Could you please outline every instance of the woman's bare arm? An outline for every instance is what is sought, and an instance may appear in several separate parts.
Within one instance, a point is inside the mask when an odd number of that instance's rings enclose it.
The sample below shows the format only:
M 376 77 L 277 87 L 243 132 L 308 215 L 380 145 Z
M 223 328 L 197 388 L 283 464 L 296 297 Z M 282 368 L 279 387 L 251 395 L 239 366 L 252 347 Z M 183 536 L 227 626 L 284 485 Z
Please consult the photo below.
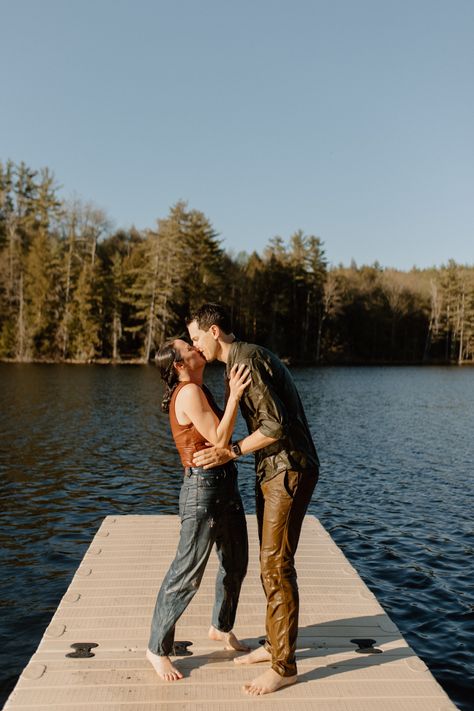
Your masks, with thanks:
M 221 422 L 211 408 L 202 390 L 198 385 L 191 383 L 181 389 L 177 396 L 175 406 L 177 415 L 189 419 L 203 437 L 213 445 L 221 447 L 227 445 L 231 438 L 237 414 L 239 401 L 243 392 L 250 382 L 248 368 L 243 365 L 233 367 L 229 381 L 230 393 Z

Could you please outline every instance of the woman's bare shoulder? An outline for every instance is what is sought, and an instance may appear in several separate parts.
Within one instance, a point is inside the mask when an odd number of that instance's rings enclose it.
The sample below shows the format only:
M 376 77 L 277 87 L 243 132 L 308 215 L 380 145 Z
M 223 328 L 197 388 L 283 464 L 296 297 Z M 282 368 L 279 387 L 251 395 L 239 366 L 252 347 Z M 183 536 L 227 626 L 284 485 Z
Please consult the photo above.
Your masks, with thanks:
M 203 395 L 203 392 L 201 387 L 195 383 L 189 382 L 181 388 L 176 397 L 176 403 L 183 404 L 189 402 L 196 401 L 196 399 L 202 399 Z

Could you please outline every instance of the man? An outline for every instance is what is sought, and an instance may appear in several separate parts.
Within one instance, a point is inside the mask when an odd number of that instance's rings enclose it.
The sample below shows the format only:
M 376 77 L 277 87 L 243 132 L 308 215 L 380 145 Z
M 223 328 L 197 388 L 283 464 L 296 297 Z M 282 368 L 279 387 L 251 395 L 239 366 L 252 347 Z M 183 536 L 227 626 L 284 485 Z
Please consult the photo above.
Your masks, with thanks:
M 246 364 L 250 370 L 251 383 L 241 398 L 240 407 L 250 435 L 229 447 L 211 447 L 195 454 L 194 465 L 209 468 L 250 453 L 255 453 L 256 473 L 256 506 L 260 546 L 261 578 L 267 601 L 265 646 L 235 660 L 242 665 L 271 660 L 271 668 L 243 687 L 250 696 L 270 693 L 297 680 L 295 655 L 298 626 L 299 601 L 294 558 L 305 513 L 318 478 L 319 461 L 300 398 L 288 369 L 274 354 L 262 347 L 238 341 L 233 334 L 228 313 L 221 305 L 209 303 L 199 308 L 188 320 L 188 330 L 193 343 L 209 362 L 217 359 L 225 363 L 227 375 L 234 364 Z

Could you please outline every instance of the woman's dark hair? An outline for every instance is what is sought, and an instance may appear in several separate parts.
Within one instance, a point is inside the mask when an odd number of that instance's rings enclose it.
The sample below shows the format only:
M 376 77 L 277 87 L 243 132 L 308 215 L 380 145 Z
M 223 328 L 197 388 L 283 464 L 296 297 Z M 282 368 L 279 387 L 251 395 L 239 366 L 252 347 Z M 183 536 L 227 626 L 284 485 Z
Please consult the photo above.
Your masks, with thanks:
M 182 358 L 173 345 L 174 340 L 163 345 L 157 352 L 155 356 L 155 362 L 160 371 L 160 375 L 165 384 L 165 388 L 161 405 L 162 412 L 168 413 L 170 401 L 174 390 L 178 384 L 179 380 L 179 376 L 173 365 L 177 362 L 181 362 Z

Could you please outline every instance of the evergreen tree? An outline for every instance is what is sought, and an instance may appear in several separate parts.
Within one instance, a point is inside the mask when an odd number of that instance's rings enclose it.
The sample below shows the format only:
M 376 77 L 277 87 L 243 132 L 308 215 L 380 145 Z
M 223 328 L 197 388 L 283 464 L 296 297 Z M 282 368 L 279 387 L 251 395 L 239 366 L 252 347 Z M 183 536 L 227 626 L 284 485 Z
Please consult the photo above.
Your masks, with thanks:
M 160 260 L 164 258 L 163 244 L 159 235 L 155 232 L 149 231 L 143 241 L 137 245 L 131 254 L 126 266 L 126 273 L 129 283 L 127 290 L 127 301 L 130 306 L 131 318 L 125 329 L 137 339 L 142 359 L 146 362 L 150 356 L 152 345 L 159 340 L 157 336 L 160 324 L 158 320 L 158 296 L 160 272 Z
M 127 322 L 128 317 L 127 296 L 127 290 L 130 285 L 126 277 L 126 262 L 132 248 L 133 243 L 140 242 L 142 238 L 133 229 L 130 233 L 120 230 L 98 244 L 98 254 L 102 267 L 102 277 L 101 275 L 103 316 L 101 337 L 104 355 L 111 356 L 114 361 L 120 360 L 122 356 L 122 348 L 127 348 L 124 339 L 124 326 Z
M 58 287 L 60 271 L 59 244 L 42 228 L 33 238 L 30 247 L 26 260 L 25 269 L 24 301 L 26 310 L 25 319 L 25 339 L 24 352 L 29 357 L 53 357 L 59 354 L 55 353 L 56 336 L 60 299 L 60 295 Z
M 81 361 L 90 362 L 100 354 L 100 311 L 95 284 L 95 271 L 97 267 L 88 262 L 84 262 L 79 277 L 77 285 L 75 289 L 71 307 L 70 352 L 72 358 Z
M 203 301 L 226 301 L 226 280 L 223 267 L 223 253 L 216 233 L 209 220 L 200 210 L 188 210 L 185 202 L 178 202 L 171 210 L 167 219 L 168 229 L 174 234 L 174 238 L 179 242 L 178 261 L 182 276 L 181 290 L 183 305 L 188 312 L 197 306 Z
M 429 362 L 462 363 L 474 361 L 474 267 L 457 265 L 453 260 L 439 269 L 401 271 L 374 265 L 327 268 L 321 239 L 298 230 L 286 242 L 278 236 L 271 239 L 262 254 L 225 254 L 211 222 L 200 210 L 190 209 L 184 201 L 177 202 L 153 230 L 110 233 L 110 224 L 104 212 L 90 203 L 76 202 L 65 204 L 59 200 L 53 174 L 46 168 L 39 171 L 8 161 L 0 164 L 0 358 L 23 360 L 54 358 L 87 361 L 106 356 L 116 360 L 139 356 L 146 361 L 164 339 L 182 330 L 185 315 L 204 301 L 218 301 L 229 304 L 238 333 L 298 362 Z
M 25 260 L 25 295 L 27 351 L 30 357 L 55 355 L 54 350 L 59 310 L 59 268 L 60 264 L 59 245 L 55 230 L 61 215 L 61 204 L 56 195 L 56 189 L 53 174 L 46 168 L 40 171 L 40 179 L 33 204 L 35 218 L 30 227 L 29 247 Z

